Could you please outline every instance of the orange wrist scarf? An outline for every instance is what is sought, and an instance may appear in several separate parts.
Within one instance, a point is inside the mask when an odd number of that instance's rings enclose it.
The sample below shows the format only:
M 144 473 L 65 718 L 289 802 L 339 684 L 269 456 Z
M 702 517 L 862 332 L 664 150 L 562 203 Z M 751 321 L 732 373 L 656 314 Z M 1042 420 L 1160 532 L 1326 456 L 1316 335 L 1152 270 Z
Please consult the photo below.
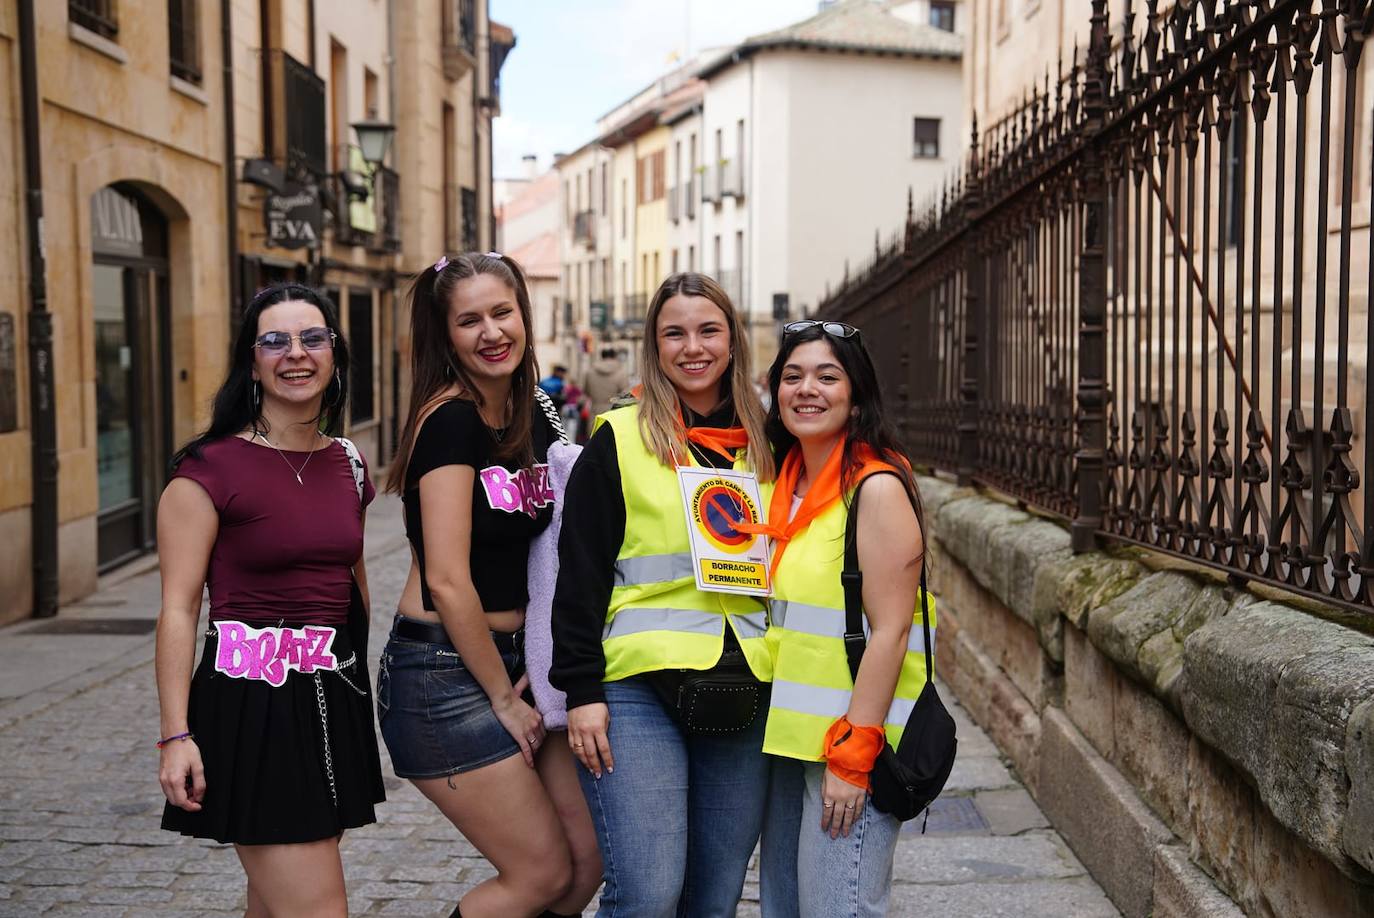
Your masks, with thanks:
M 870 789 L 870 774 L 877 758 L 886 743 L 886 735 L 883 727 L 854 725 L 846 716 L 841 716 L 830 727 L 824 737 L 824 749 L 828 770 L 846 782 L 866 790 Z
M 804 467 L 801 445 L 794 445 L 783 461 L 770 502 L 767 523 L 756 525 L 740 524 L 735 527 L 740 531 L 766 535 L 773 540 L 770 578 L 775 574 L 781 558 L 792 538 L 807 528 L 811 522 L 841 497 L 841 465 L 846 440 L 841 439 L 832 450 L 819 473 L 813 477 L 809 489 L 795 515 L 789 519 L 792 498 Z M 869 446 L 861 445 L 857 457 L 861 464 L 855 483 L 877 472 L 897 472 L 895 467 L 879 459 Z

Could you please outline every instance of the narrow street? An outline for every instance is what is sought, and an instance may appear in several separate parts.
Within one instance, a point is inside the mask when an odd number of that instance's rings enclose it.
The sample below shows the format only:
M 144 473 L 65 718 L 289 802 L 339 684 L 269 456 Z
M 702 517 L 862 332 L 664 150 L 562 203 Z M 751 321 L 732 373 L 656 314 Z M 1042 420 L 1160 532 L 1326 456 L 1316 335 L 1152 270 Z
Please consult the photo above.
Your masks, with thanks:
M 0 645 L 0 768 L 7 777 L 0 794 L 0 918 L 43 916 L 241 915 L 244 899 L 242 874 L 232 848 L 187 840 L 158 829 L 162 804 L 153 745 L 158 723 L 150 623 L 158 612 L 158 577 L 154 567 L 103 588 L 48 622 L 29 621 L 4 630 Z M 909 824 L 898 851 L 891 915 L 1098 917 L 1118 914 L 1006 766 L 986 736 L 944 690 L 959 722 L 960 757 L 944 797 L 933 808 L 924 837 L 918 820 Z M 348 834 L 342 846 L 352 915 L 446 916 L 466 889 L 492 873 L 486 861 L 408 784 L 388 774 L 388 801 L 379 808 L 380 823 Z M 374 609 L 370 650 L 374 668 L 408 564 L 396 499 L 379 497 L 368 523 L 368 566 Z M 739 914 L 758 915 L 756 876 L 750 875 Z M 53 625 L 89 633 L 52 633 Z

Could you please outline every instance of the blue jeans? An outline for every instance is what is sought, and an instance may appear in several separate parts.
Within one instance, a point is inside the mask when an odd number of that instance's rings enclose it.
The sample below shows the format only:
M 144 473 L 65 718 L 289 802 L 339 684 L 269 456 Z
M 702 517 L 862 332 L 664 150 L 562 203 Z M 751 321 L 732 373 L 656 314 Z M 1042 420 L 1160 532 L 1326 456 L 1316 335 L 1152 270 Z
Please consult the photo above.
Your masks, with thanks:
M 578 773 L 592 816 L 606 874 L 598 918 L 728 918 L 735 915 L 751 855 L 761 832 L 766 797 L 768 762 L 761 751 L 765 711 L 748 730 L 723 736 L 684 735 L 644 677 L 632 677 L 604 685 L 610 715 L 609 742 L 616 769 L 597 780 L 581 765 Z
M 894 817 L 877 811 L 868 798 L 848 837 L 832 837 L 820 828 L 822 809 L 821 791 L 826 764 L 771 756 L 770 790 L 761 851 L 761 910 L 763 918 L 879 918 L 887 914 L 895 847 L 902 824 Z

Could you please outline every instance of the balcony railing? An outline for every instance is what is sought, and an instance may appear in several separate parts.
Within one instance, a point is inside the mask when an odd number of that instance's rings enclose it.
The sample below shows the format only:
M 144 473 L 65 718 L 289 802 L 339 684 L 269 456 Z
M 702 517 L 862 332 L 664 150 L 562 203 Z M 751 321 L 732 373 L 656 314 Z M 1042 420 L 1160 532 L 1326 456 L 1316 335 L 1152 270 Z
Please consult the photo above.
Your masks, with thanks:
M 719 174 L 719 186 L 721 197 L 730 196 L 741 200 L 745 196 L 743 166 L 742 162 L 738 157 L 726 161 L 718 165 L 717 169 Z
M 627 321 L 635 319 L 643 319 L 647 310 L 648 294 L 640 292 L 626 295 L 623 299 L 624 309 L 621 318 Z
M 707 167 L 701 172 L 701 201 L 706 202 L 719 203 L 721 199 L 720 182 L 720 173 L 718 167 Z
M 441 47 L 443 74 L 448 81 L 457 81 L 476 68 L 476 16 L 473 0 L 443 0 L 441 7 Z
M 392 252 L 399 251 L 401 247 L 400 224 L 400 182 L 398 173 L 383 165 L 376 168 L 375 182 L 378 200 L 379 227 L 375 246 L 383 251 Z
M 909 217 L 902 247 L 851 279 L 816 311 L 861 326 L 912 458 L 994 488 L 1071 522 L 1074 548 L 1085 551 L 1104 541 L 1131 543 L 1217 570 L 1235 584 L 1255 580 L 1374 618 L 1374 443 L 1367 420 L 1374 394 L 1374 333 L 1368 304 L 1374 276 L 1363 209 L 1370 149 L 1355 121 L 1332 113 L 1361 111 L 1359 80 L 1349 78 L 1369 37 L 1362 8 L 1324 3 L 1173 5 L 1146 22 L 1126 16 L 1120 37 L 1110 35 L 1105 0 L 1094 0 L 1087 54 L 1054 91 L 1032 90 L 1022 107 L 973 137 L 972 149 L 948 189 Z
M 461 186 L 453 182 L 449 182 L 444 187 L 444 207 L 443 216 L 444 248 L 445 254 L 455 254 L 464 251 L 461 229 L 462 225 L 462 215 Z
M 478 227 L 477 194 L 475 189 L 463 186 L 460 190 L 461 216 L 461 244 L 459 248 L 463 251 L 475 251 L 478 246 Z
M 596 243 L 595 234 L 595 213 L 591 210 L 583 210 L 574 215 L 574 242 L 593 249 Z
M 116 0 L 68 0 L 68 14 L 70 22 L 113 40 L 118 35 L 118 26 Z
M 668 189 L 667 197 L 668 209 L 668 218 L 674 223 L 678 223 L 680 219 L 682 204 L 682 195 L 681 197 L 682 186 L 673 186 Z
M 326 97 L 324 80 L 283 50 L 271 51 L 270 66 L 272 95 L 276 102 L 273 106 L 273 136 L 277 141 L 272 152 L 273 158 L 286 163 L 289 171 L 304 169 L 319 175 L 330 173 L 325 125 Z
M 360 150 L 355 146 L 343 145 L 337 158 L 345 167 L 333 175 L 331 181 L 334 200 L 334 240 L 337 245 L 367 246 L 371 250 L 392 252 L 400 250 L 400 183 L 398 174 L 387 166 L 370 167 L 363 161 Z M 366 197 L 360 196 L 362 192 L 368 192 Z

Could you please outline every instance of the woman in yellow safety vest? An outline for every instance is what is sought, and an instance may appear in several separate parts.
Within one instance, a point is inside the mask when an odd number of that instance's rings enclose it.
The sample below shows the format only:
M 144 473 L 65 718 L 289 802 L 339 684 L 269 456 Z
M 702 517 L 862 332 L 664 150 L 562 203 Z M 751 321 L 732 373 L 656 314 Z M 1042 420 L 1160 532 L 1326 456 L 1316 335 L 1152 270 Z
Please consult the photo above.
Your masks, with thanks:
M 885 418 L 874 365 L 854 327 L 840 322 L 802 321 L 785 325 L 783 343 L 769 375 L 772 400 L 767 429 L 781 465 L 771 501 L 767 531 L 774 537 L 772 594 L 767 642 L 772 654 L 774 679 L 763 749 L 773 757 L 768 811 L 763 836 L 761 901 L 764 918 L 795 916 L 880 916 L 886 913 L 899 820 L 868 805 L 869 772 L 884 742 L 896 743 L 927 677 L 921 628 L 913 629 L 924 548 L 919 496 L 909 467 Z M 855 529 L 868 643 L 855 681 L 851 676 L 843 639 L 846 617 L 841 577 L 848 506 L 862 485 Z
M 568 481 L 559 551 L 560 567 L 552 614 L 554 648 L 550 682 L 567 693 L 568 734 L 597 833 L 606 875 L 598 915 L 671 916 L 733 916 L 763 819 L 769 765 L 761 751 L 769 665 L 764 600 L 754 596 L 697 590 L 678 466 L 693 466 L 755 473 L 765 505 L 774 469 L 761 407 L 752 387 L 745 330 L 726 292 L 704 274 L 684 273 L 667 277 L 649 304 L 635 401 L 602 414 Z

